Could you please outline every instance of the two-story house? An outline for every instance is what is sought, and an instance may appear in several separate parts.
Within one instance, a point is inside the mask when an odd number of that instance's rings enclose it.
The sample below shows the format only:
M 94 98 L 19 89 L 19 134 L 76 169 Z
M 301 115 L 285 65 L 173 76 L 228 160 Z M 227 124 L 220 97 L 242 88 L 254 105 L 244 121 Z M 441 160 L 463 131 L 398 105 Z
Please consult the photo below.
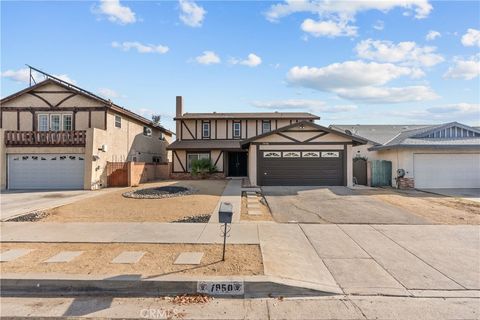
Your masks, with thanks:
M 182 96 L 176 99 L 176 128 L 177 140 L 167 147 L 172 153 L 172 176 L 185 178 L 190 175 L 192 161 L 203 158 L 210 159 L 220 174 L 226 177 L 249 177 L 251 185 L 352 185 L 352 160 L 352 146 L 367 143 L 365 140 L 315 124 L 319 117 L 310 113 L 296 112 L 240 113 L 184 113 Z
M 106 169 L 107 161 L 114 162 L 134 161 L 145 162 L 169 162 L 166 147 L 171 140 L 173 133 L 160 125 L 81 88 L 51 76 L 45 80 L 0 100 L 0 163 L 1 189 L 96 189 L 107 186 L 107 174 Z

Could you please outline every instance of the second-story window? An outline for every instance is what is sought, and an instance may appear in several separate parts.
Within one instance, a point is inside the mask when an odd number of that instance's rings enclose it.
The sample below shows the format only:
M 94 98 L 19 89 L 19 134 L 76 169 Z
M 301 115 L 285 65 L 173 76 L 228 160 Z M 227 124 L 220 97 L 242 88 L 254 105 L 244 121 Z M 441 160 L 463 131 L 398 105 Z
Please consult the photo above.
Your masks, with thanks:
M 202 138 L 210 138 L 210 123 L 208 122 L 203 122 L 202 125 Z
M 115 127 L 120 128 L 121 128 L 121 117 L 117 115 L 115 115 Z
M 233 137 L 236 138 L 240 138 L 241 136 L 241 122 L 233 122 Z
M 60 128 L 61 118 L 59 114 L 51 114 L 50 117 L 50 130 L 53 131 L 60 131 Z
M 38 117 L 38 130 L 41 131 L 47 131 L 49 130 L 48 125 L 48 115 L 46 114 L 39 114 Z
M 64 131 L 68 131 L 72 130 L 72 115 L 68 114 L 64 114 L 63 117 L 63 129 Z
M 266 133 L 271 131 L 271 121 L 269 120 L 265 120 L 263 121 L 262 122 L 262 133 Z
M 153 136 L 152 135 L 152 129 L 150 127 L 146 126 L 144 126 L 143 129 L 143 135 L 149 137 Z

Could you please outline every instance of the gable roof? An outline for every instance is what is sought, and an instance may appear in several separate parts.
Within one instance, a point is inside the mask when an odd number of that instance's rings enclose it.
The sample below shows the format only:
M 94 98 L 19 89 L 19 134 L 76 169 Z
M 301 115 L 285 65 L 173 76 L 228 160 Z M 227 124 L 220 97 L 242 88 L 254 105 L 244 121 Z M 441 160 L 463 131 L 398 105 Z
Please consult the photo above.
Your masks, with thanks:
M 341 131 L 347 134 L 352 134 L 366 139 L 376 145 L 381 145 L 387 142 L 396 136 L 401 132 L 407 130 L 431 127 L 431 125 L 401 125 L 403 124 L 395 125 L 337 125 L 335 124 L 328 127 L 336 130 Z
M 287 126 L 282 127 L 272 131 L 258 135 L 248 139 L 242 141 L 240 146 L 244 147 L 256 140 L 272 135 L 286 131 L 293 128 L 307 125 L 319 130 L 322 131 L 342 136 L 346 138 L 351 139 L 354 143 L 354 145 L 366 144 L 368 141 L 361 137 L 346 134 L 340 131 L 335 130 L 316 124 L 310 121 L 300 121 Z
M 304 112 L 262 112 L 240 113 L 221 113 L 214 112 L 210 113 L 185 113 L 181 116 L 175 117 L 174 120 L 202 119 L 286 119 L 319 120 L 320 117 L 310 113 Z
M 371 147 L 369 150 L 378 150 L 405 147 L 471 147 L 480 148 L 480 131 L 479 129 L 455 122 L 438 125 L 433 125 L 426 127 L 407 130 L 401 132 L 391 139 L 383 144 Z
M 105 99 L 93 93 L 74 85 L 64 81 L 53 78 L 48 77 L 48 78 L 34 85 L 14 93 L 0 100 L 0 105 L 4 103 L 14 99 L 24 94 L 50 83 L 60 86 L 71 92 L 74 92 L 78 94 L 97 101 L 103 104 L 108 108 L 114 111 L 126 116 L 134 119 L 144 124 L 146 124 L 158 129 L 167 134 L 173 135 L 174 133 L 160 125 L 156 124 L 150 120 L 131 111 L 127 109 L 115 104 L 110 100 Z

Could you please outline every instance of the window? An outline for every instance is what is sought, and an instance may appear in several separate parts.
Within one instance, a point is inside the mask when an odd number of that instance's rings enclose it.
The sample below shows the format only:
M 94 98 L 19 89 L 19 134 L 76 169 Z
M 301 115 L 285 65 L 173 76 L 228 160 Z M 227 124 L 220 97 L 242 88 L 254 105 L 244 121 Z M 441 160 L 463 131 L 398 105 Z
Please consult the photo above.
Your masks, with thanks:
M 339 157 L 339 152 L 321 152 L 321 157 L 330 158 L 335 158 Z
M 68 114 L 64 114 L 63 117 L 63 129 L 64 131 L 68 131 L 72 130 L 72 115 Z
M 191 153 L 187 154 L 187 171 L 190 172 L 191 172 L 192 164 L 192 162 L 197 160 L 204 159 L 210 159 L 210 154 L 208 153 Z
M 271 121 L 269 120 L 265 120 L 263 121 L 262 122 L 262 133 L 266 133 L 271 131 Z
M 263 155 L 264 158 L 279 158 L 281 157 L 281 153 L 280 152 L 268 151 L 269 152 L 264 152 Z
M 202 125 L 202 138 L 210 138 L 210 123 L 208 122 L 203 122 Z
M 155 163 L 161 163 L 161 157 L 157 156 L 153 156 L 152 158 L 152 162 Z
M 152 129 L 150 127 L 146 126 L 144 126 L 143 129 L 143 135 L 149 137 L 153 136 L 152 135 Z
M 233 137 L 236 138 L 240 138 L 241 136 L 241 122 L 233 122 Z
M 50 130 L 53 131 L 60 131 L 60 128 L 61 118 L 59 114 L 51 114 L 50 117 Z
M 286 158 L 299 158 L 300 156 L 300 152 L 294 152 L 291 151 L 287 152 L 283 152 L 283 157 Z
M 316 158 L 320 157 L 320 153 L 318 152 L 314 152 L 310 151 L 308 152 L 302 152 L 302 157 L 305 158 Z
M 48 115 L 44 114 L 39 114 L 38 117 L 38 130 L 41 131 L 47 131 L 49 130 L 48 125 Z
M 115 127 L 120 128 L 121 128 L 121 117 L 117 115 L 115 115 Z

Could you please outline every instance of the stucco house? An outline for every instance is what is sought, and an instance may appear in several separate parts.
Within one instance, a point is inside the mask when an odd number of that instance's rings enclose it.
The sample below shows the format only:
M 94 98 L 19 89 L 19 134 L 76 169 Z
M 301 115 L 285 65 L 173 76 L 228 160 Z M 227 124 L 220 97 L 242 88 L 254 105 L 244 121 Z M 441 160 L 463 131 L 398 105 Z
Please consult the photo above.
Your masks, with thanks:
M 291 112 L 246 113 L 183 113 L 183 97 L 177 97 L 175 124 L 178 139 L 166 148 L 172 151 L 172 177 L 189 177 L 193 160 L 207 158 L 216 166 L 219 175 L 227 177 L 243 176 L 248 177 L 252 185 L 346 185 L 352 185 L 352 147 L 367 143 L 365 139 L 359 138 L 318 125 L 313 122 L 320 117 L 309 113 Z
M 405 178 L 409 186 L 421 189 L 438 188 L 480 188 L 480 129 L 456 122 L 437 125 L 333 125 L 329 128 L 355 136 L 359 136 L 368 140 L 367 144 L 353 147 L 353 156 L 366 157 L 370 160 L 386 160 L 392 162 L 392 183 L 395 187 L 395 180 L 397 173 L 397 169 L 403 169 L 405 173 Z
M 0 157 L 1 189 L 97 189 L 107 186 L 106 161 L 114 162 L 134 161 L 147 162 L 169 162 L 166 147 L 172 139 L 173 133 L 160 125 L 81 88 L 54 77 L 47 77 L 45 80 L 0 100 Z

